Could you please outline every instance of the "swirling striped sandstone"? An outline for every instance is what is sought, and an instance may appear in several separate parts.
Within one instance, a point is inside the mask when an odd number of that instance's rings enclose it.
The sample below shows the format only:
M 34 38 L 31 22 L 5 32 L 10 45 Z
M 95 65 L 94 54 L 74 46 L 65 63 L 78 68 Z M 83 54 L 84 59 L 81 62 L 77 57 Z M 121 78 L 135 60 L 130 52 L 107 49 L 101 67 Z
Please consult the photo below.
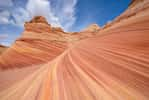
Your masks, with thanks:
M 116 23 L 116 24 L 99 32 L 97 36 L 79 41 L 69 46 L 62 54 L 53 60 L 36 67 L 26 67 L 29 68 L 37 68 L 29 72 L 26 68 L 10 70 L 3 71 L 4 77 L 0 78 L 6 81 L 0 81 L 3 85 L 3 89 L 0 89 L 0 96 L 1 100 L 18 100 L 83 100 L 144 100 L 148 100 L 149 96 L 149 33 L 149 9 L 147 9 L 137 13 L 137 15 Z M 8 79 L 8 75 L 20 81 L 13 82 L 13 84 L 9 84 L 10 80 Z M 26 77 L 22 75 L 23 71 L 28 73 Z M 21 75 L 22 79 L 16 75 Z M 1 72 L 0 76 L 2 76 Z
M 32 21 L 25 23 L 25 30 L 20 38 L 16 40 L 14 44 L 0 57 L 0 68 L 4 69 L 8 68 L 19 67 L 29 66 L 31 65 L 44 63 L 49 61 L 54 58 L 58 55 L 62 53 L 65 49 L 67 47 L 66 40 L 64 37 L 65 34 L 61 29 L 57 28 L 52 28 L 46 21 L 43 17 L 39 16 L 36 16 Z

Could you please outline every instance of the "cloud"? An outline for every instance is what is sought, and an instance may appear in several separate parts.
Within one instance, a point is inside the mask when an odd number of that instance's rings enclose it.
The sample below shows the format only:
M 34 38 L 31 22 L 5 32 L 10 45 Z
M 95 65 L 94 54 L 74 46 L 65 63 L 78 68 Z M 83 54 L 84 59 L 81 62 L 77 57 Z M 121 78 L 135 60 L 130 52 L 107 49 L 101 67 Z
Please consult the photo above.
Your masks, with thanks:
M 8 38 L 8 34 L 0 34 L 0 40 Z
M 13 19 L 10 19 L 10 23 L 11 23 L 18 26 L 22 26 L 23 27 L 25 21 L 29 21 L 30 19 L 29 13 L 26 11 L 26 9 L 19 7 L 15 9 L 14 8 L 14 12 L 13 10 L 11 17 L 12 15 Z
M 53 9 L 52 9 L 54 13 L 59 19 L 60 23 L 61 23 L 65 30 L 70 30 L 73 24 L 75 23 L 76 19 L 75 12 L 77 1 L 78 0 L 52 0 L 51 3 L 53 1 L 54 3 L 55 4 L 51 5 Z
M 46 17 L 46 18 L 50 24 L 52 24 L 54 26 L 59 26 L 63 28 L 63 29 L 67 31 L 71 29 L 73 24 L 74 24 L 76 20 L 75 11 L 75 7 L 77 3 L 77 0 L 29 0 L 25 3 L 25 7 L 13 7 L 13 10 L 9 10 L 5 9 L 1 11 L 0 12 L 0 24 L 11 24 L 19 26 L 23 26 L 24 22 L 30 20 L 35 16 L 40 15 Z M 3 2 L 0 6 L 1 8 L 2 4 L 4 6 L 6 6 L 6 3 L 8 3 L 10 7 L 11 5 L 12 7 L 13 3 L 11 0 L 5 0 L 5 2 L 4 2 L 1 0 L 0 1 Z
M 76 19 L 75 14 L 75 8 L 77 1 L 78 0 L 49 0 L 51 1 L 47 0 L 38 0 L 32 1 L 34 0 L 29 0 L 27 4 L 27 9 L 29 13 L 31 16 L 32 17 L 37 15 L 41 15 L 46 17 L 48 20 L 48 22 L 54 26 L 59 26 L 65 29 L 65 30 L 69 30 L 75 22 Z
M 13 6 L 13 4 L 12 0 L 0 0 L 0 7 L 9 7 Z
M 9 24 L 10 20 L 9 22 L 10 13 L 9 9 L 13 6 L 13 4 L 12 0 L 0 0 L 0 24 Z
M 0 24 L 8 24 L 9 22 L 9 18 L 10 14 L 9 11 L 5 10 L 6 11 L 1 11 L 0 14 Z
M 59 18 L 55 16 L 54 15 L 54 14 L 51 10 L 50 1 L 46 0 L 36 0 L 32 1 L 34 0 L 29 0 L 27 4 L 27 10 L 31 16 L 32 17 L 41 15 L 45 17 L 46 17 L 46 18 L 50 24 L 54 25 L 55 26 L 61 26 L 60 21 L 59 23 Z

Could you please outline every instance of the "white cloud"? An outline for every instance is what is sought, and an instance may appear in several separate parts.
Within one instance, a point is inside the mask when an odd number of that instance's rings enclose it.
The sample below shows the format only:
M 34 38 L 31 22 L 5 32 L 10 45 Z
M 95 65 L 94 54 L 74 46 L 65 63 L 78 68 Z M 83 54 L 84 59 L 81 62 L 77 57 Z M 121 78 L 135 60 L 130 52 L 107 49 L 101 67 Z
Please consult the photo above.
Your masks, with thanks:
M 0 40 L 5 39 L 8 37 L 8 34 L 0 34 Z
M 14 6 L 13 5 L 13 4 L 12 0 L 0 0 L 0 24 L 9 24 L 10 10 L 9 12 L 10 7 Z
M 1 14 L 1 11 L 0 14 L 0 24 L 8 23 L 17 25 L 21 26 L 25 23 L 24 22 L 29 20 L 35 16 L 41 15 L 42 16 L 46 17 L 46 18 L 50 24 L 52 24 L 54 26 L 59 26 L 63 28 L 65 30 L 70 30 L 72 26 L 75 22 L 76 19 L 75 14 L 75 8 L 77 1 L 78 0 L 28 0 L 28 1 L 25 6 L 25 8 L 19 7 L 17 7 L 10 11 L 8 15 L 4 14 Z M 10 4 L 13 4 L 11 0 L 4 0 L 10 2 Z M 11 18 L 10 17 L 13 17 L 13 19 Z M 5 5 L 5 3 L 2 4 Z M 11 12 L 11 16 L 10 15 Z M 0 0 L 1 1 L 3 0 Z
M 23 26 L 25 21 L 28 21 L 30 18 L 29 14 L 26 10 L 26 9 L 20 7 L 15 9 L 14 10 L 12 13 L 12 15 L 14 19 L 13 21 L 11 18 L 10 23 L 14 24 L 18 26 Z
M 13 4 L 12 0 L 0 0 L 0 7 L 8 7 L 13 6 Z
M 51 24 L 55 26 L 61 26 L 61 25 L 58 18 L 55 16 L 54 15 L 52 11 L 51 10 L 50 1 L 46 0 L 36 0 L 32 1 L 34 0 L 29 0 L 27 4 L 27 8 L 26 6 L 27 10 L 31 16 L 31 17 L 41 15 L 47 18 L 48 22 Z
M 52 1 L 52 0 L 48 1 L 50 0 L 29 0 L 27 4 L 27 9 L 29 13 L 31 16 L 32 17 L 37 15 L 41 15 L 46 17 L 47 18 L 49 23 L 55 26 L 60 26 L 64 28 L 65 30 L 69 30 L 75 22 L 76 19 L 75 14 L 75 8 L 77 1 L 78 0 L 53 0 L 53 2 Z M 55 3 L 55 5 L 53 4 L 52 3 Z
M 65 30 L 70 30 L 72 26 L 75 22 L 76 18 L 75 13 L 75 8 L 77 1 L 78 0 L 53 0 L 55 3 L 56 4 L 52 6 L 54 12 L 57 17 L 59 18 L 60 22 L 63 26 Z
M 10 14 L 9 11 L 5 10 L 5 11 L 0 12 L 0 24 L 8 24 L 9 22 L 9 18 Z

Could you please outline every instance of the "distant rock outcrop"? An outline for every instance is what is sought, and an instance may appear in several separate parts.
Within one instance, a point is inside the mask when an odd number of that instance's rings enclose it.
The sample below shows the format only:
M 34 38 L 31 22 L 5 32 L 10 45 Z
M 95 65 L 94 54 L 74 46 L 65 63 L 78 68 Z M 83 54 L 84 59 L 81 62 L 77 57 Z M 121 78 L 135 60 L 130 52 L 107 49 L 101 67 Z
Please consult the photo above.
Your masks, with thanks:
M 36 16 L 28 23 L 43 23 L 48 24 L 48 23 L 44 17 L 42 16 Z
M 96 24 L 92 24 L 90 25 L 86 28 L 83 30 L 81 31 L 84 32 L 96 32 L 100 31 L 101 28 Z
M 25 29 L 25 33 L 26 31 L 39 33 L 46 32 L 51 32 L 52 30 L 52 28 L 50 24 L 48 24 L 48 23 L 44 17 L 40 16 L 35 16 L 31 21 L 27 22 L 24 24 Z

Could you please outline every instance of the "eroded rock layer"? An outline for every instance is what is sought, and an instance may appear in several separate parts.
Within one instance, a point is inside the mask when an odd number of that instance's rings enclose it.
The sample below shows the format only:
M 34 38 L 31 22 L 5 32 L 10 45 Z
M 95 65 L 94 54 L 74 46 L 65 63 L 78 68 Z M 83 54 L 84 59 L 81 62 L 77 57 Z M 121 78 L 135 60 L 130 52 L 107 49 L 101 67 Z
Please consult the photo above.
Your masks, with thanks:
M 84 33 L 67 34 L 61 31 L 57 33 L 47 30 L 45 32 L 41 32 L 39 29 L 38 32 L 24 32 L 22 37 L 15 42 L 8 52 L 1 56 L 6 59 L 0 60 L 5 64 L 0 66 L 5 67 L 6 60 L 9 65 L 9 69 L 1 70 L 0 73 L 0 100 L 67 100 L 149 100 L 149 32 L 149 3 L 145 0 L 140 2 L 136 2 L 135 0 L 135 6 L 134 4 L 124 12 L 127 16 L 131 7 L 136 14 L 130 17 L 124 16 L 120 21 L 115 21 L 109 26 L 104 28 L 99 31 L 93 36 L 88 38 L 88 35 L 83 36 Z M 10 55 L 15 52 L 17 54 L 11 55 L 15 58 L 10 60 Z M 35 64 L 32 66 L 28 66 L 29 61 Z M 142 10 L 134 9 L 134 7 L 137 8 L 141 5 Z M 16 57 L 16 55 L 20 55 L 25 58 L 18 59 L 21 57 Z M 37 62 L 41 62 L 41 60 L 46 62 L 36 64 Z M 21 67 L 23 63 L 25 67 Z M 50 43 L 54 40 L 53 44 Z M 51 55 L 54 53 L 54 57 Z M 12 66 L 15 69 L 11 69 Z M 28 55 L 28 57 L 24 57 Z M 18 65 L 16 63 L 19 62 Z M 14 67 L 18 66 L 18 68 Z
M 0 54 L 1 54 L 8 49 L 8 47 L 0 44 Z
M 29 22 L 26 22 L 24 26 L 25 26 L 25 29 L 21 37 L 15 41 L 15 42 L 0 58 L 0 67 L 1 69 L 5 69 L 17 67 L 22 67 L 29 66 L 31 65 L 44 63 L 49 61 L 57 56 L 63 52 L 67 46 L 66 42 L 67 42 L 65 38 L 64 37 L 65 33 L 59 28 L 53 28 L 48 24 L 44 18 L 45 17 L 38 16 Z M 10 58 L 15 57 L 12 59 Z

